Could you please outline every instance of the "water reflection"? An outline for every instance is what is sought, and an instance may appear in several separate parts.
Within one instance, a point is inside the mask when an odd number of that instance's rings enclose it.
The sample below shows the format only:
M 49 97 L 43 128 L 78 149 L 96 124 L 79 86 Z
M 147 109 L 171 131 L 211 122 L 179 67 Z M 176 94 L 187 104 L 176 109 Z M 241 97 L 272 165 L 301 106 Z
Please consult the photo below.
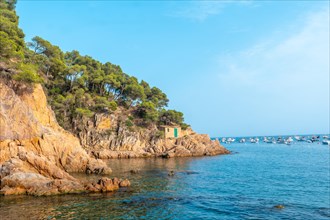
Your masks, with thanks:
M 6 219 L 36 219 L 44 219 L 61 218 L 68 219 L 91 218 L 100 217 L 108 219 L 115 219 L 120 216 L 120 219 L 128 219 L 141 218 L 149 216 L 163 216 L 167 218 L 172 218 L 174 213 L 178 213 L 173 204 L 181 200 L 175 194 L 175 188 L 185 186 L 177 185 L 176 180 L 182 178 L 182 175 L 191 175 L 196 173 L 189 170 L 189 164 L 193 158 L 175 158 L 167 159 L 155 158 L 143 159 L 124 159 L 108 160 L 107 163 L 113 169 L 113 173 L 107 177 L 129 178 L 132 184 L 130 188 L 113 193 L 68 195 L 45 197 L 13 196 L 9 197 L 0 197 L 0 206 L 1 220 Z M 96 180 L 101 176 L 78 174 L 77 173 L 72 175 L 82 180 Z M 174 171 L 174 176 L 168 176 L 169 171 Z M 138 170 L 138 173 L 131 173 L 130 170 Z

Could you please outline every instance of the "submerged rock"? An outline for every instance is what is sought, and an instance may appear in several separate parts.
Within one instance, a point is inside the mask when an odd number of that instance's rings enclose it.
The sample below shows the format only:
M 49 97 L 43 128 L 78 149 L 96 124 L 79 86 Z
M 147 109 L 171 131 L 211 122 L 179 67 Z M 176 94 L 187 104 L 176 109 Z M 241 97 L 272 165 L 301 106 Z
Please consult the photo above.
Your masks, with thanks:
M 198 172 L 194 171 L 182 171 L 182 173 L 189 175 L 196 174 L 200 174 Z
M 275 205 L 274 208 L 278 209 L 282 209 L 286 207 L 284 205 L 278 204 L 279 205 Z
M 175 174 L 175 172 L 174 171 L 170 171 L 169 173 L 168 171 L 168 176 L 174 176 Z
M 120 181 L 119 186 L 122 187 L 129 187 L 131 184 L 129 180 L 127 179 Z
M 133 169 L 131 170 L 130 171 L 131 174 L 136 174 L 140 173 L 140 170 L 136 169 Z
M 91 184 L 86 185 L 86 189 L 93 192 L 110 192 L 118 190 L 121 187 L 129 187 L 130 185 L 130 181 L 127 179 L 123 180 L 116 178 L 111 179 L 106 177 L 102 177 L 102 178 L 98 180 L 98 181 Z

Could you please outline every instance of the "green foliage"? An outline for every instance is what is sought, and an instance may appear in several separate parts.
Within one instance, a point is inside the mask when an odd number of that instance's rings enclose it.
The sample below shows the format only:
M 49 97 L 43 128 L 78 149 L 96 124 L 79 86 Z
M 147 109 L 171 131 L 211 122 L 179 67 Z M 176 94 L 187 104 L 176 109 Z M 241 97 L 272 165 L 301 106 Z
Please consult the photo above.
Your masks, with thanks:
M 1 0 L 0 3 L 0 61 L 9 61 L 14 58 L 19 60 L 23 59 L 24 53 L 25 44 L 24 39 L 24 34 L 22 30 L 18 26 L 18 17 L 14 10 L 16 1 L 5 0 Z
M 136 115 L 140 118 L 144 119 L 147 123 L 153 122 L 157 122 L 158 116 L 158 112 L 155 107 L 153 103 L 148 101 L 146 102 L 144 102 L 140 105 L 139 106 L 136 111 Z
M 93 112 L 88 109 L 80 108 L 76 108 L 75 112 L 79 115 L 82 116 L 88 117 L 92 117 L 94 114 Z
M 32 64 L 28 64 L 20 63 L 17 68 L 18 69 L 18 73 L 13 76 L 13 78 L 14 80 L 28 83 L 40 83 L 42 82 L 42 78 L 37 74 L 37 68 L 36 66 Z
M 133 120 L 132 122 L 130 119 L 128 119 L 125 121 L 125 125 L 128 127 L 130 127 L 134 126 Z
M 66 66 L 64 60 L 64 55 L 63 53 L 58 46 L 54 46 L 49 42 L 45 40 L 40 37 L 37 36 L 32 39 L 32 42 L 28 42 L 27 45 L 33 52 L 32 54 L 30 53 L 28 57 L 29 61 L 38 65 L 42 72 L 44 72 L 49 79 L 49 77 L 53 78 L 57 76 L 66 70 Z M 73 72 L 71 71 L 67 71 L 71 73 Z
M 130 103 L 130 105 L 140 102 L 145 99 L 145 96 L 143 87 L 139 84 L 137 79 L 135 77 L 131 77 L 127 80 L 127 84 L 125 87 L 123 91 L 123 96 L 122 98 L 129 101 Z
M 168 102 L 169 101 L 167 97 L 159 88 L 155 87 L 150 88 L 149 84 L 146 82 L 142 80 L 140 84 L 143 87 L 145 96 L 146 96 L 146 100 L 152 102 L 155 106 L 156 108 L 161 109 L 167 106 Z
M 131 115 L 129 115 L 128 118 L 130 120 L 134 120 L 134 117 Z
M 164 110 L 164 109 L 160 112 L 159 117 L 159 124 L 164 125 L 169 125 L 173 124 L 180 125 L 180 127 L 184 130 L 191 126 L 185 123 L 184 124 L 184 120 L 183 113 L 175 110 Z
M 160 114 L 159 120 L 161 124 L 168 125 L 172 124 L 176 124 L 180 125 L 184 122 L 183 113 L 175 110 L 162 110 Z
M 117 108 L 117 104 L 116 102 L 112 100 L 113 101 L 108 101 L 106 97 L 97 96 L 94 98 L 95 102 L 95 108 L 99 110 L 108 110 L 115 111 Z
M 49 58 L 63 59 L 64 54 L 63 53 L 58 46 L 55 46 L 50 43 L 50 42 L 45 40 L 38 36 L 32 38 L 32 42 L 27 43 L 27 46 L 33 50 L 35 54 L 41 54 Z
M 15 8 L 15 7 L 17 0 L 0 0 L 0 8 L 3 9 L 14 10 Z
M 13 39 L 9 36 L 6 32 L 0 31 L 0 60 L 3 61 L 9 61 L 9 59 L 14 58 L 23 58 L 23 52 Z
M 112 102 L 111 100 L 108 104 L 108 108 L 113 111 L 115 111 L 116 110 L 118 106 L 116 102 L 112 100 Z
M 191 126 L 185 123 L 181 123 L 180 125 L 183 131 L 184 130 L 185 130 L 189 128 Z
M 157 108 L 161 108 L 167 106 L 169 100 L 167 98 L 166 94 L 165 94 L 159 89 L 159 88 L 155 87 L 151 88 L 151 95 L 147 99 L 154 103 Z
M 155 135 L 156 138 L 164 138 L 165 136 L 165 134 L 163 130 L 157 130 L 156 134 Z

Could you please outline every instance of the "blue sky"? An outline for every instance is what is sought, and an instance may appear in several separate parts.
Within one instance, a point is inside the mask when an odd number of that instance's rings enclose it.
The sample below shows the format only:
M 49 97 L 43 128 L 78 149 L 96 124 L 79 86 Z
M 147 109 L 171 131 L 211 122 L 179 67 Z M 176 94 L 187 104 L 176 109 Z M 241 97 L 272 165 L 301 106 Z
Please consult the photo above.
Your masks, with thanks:
M 73 1 L 18 1 L 17 10 L 20 20 L 20 26 L 25 32 L 27 42 L 34 36 L 39 36 L 60 47 L 65 51 L 78 50 L 82 54 L 89 55 L 103 62 L 109 61 L 122 67 L 125 72 L 162 89 L 170 99 L 170 108 L 184 112 L 186 121 L 198 132 L 207 133 L 213 136 L 234 136 L 329 133 L 329 1 L 247 1 Z

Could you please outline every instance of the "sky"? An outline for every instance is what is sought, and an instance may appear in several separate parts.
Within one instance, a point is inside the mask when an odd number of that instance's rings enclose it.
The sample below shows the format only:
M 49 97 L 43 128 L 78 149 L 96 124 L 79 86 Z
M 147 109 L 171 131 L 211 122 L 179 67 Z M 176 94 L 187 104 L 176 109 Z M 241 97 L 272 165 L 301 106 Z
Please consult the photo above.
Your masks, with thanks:
M 110 62 L 121 66 L 124 72 L 147 81 L 150 85 L 159 87 L 170 99 L 169 108 L 184 112 L 185 120 L 196 132 L 208 134 L 212 137 L 221 136 L 243 136 L 329 133 L 330 117 L 329 89 L 330 85 L 329 72 L 329 1 L 255 1 L 249 0 L 239 1 L 29 1 L 19 0 L 16 9 L 20 19 L 19 25 L 26 34 L 26 42 L 35 36 L 39 36 L 58 46 L 64 51 L 78 50 L 81 54 L 90 56 L 102 62 Z

